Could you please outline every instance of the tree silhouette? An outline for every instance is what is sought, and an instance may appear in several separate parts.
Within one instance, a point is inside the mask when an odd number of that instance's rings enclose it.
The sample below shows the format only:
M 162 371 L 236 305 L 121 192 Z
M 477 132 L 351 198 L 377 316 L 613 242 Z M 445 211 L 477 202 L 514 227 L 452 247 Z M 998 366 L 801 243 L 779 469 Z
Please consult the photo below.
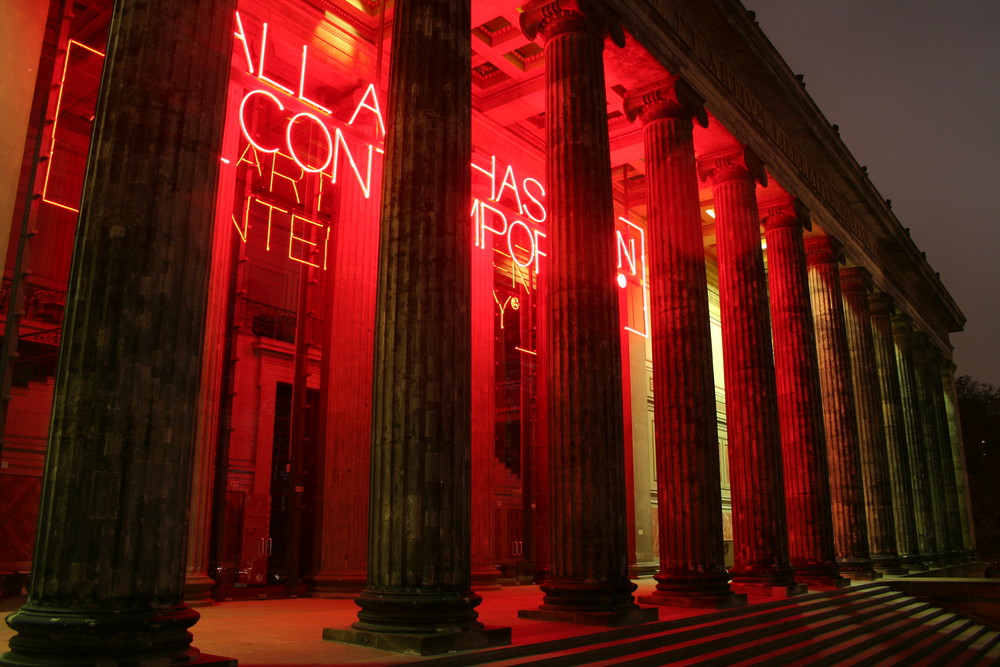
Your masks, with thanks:
M 996 484 L 1000 476 L 1000 387 L 976 380 L 969 376 L 960 376 L 956 383 L 962 434 L 965 451 L 971 507 L 976 534 L 977 550 L 981 559 L 987 562 L 992 570 L 1000 570 L 1000 485 Z

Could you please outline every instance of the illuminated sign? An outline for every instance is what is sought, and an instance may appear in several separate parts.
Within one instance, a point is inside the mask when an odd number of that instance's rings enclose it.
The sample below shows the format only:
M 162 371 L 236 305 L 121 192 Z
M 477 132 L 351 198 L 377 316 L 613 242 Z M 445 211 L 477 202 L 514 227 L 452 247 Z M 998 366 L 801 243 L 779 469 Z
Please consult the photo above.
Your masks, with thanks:
M 546 256 L 542 241 L 546 236 L 537 225 L 545 221 L 547 214 L 544 204 L 545 189 L 536 178 L 517 179 L 512 165 L 507 165 L 498 183 L 497 156 L 491 156 L 489 168 L 472 162 L 472 168 L 484 176 L 473 180 L 474 198 L 471 213 L 474 229 L 475 246 L 484 249 L 494 249 L 498 238 L 513 263 L 518 267 L 539 273 L 540 257 Z M 489 191 L 484 200 L 477 191 L 476 185 L 485 186 L 487 182 Z
M 649 331 L 649 300 L 647 284 L 645 234 L 643 228 L 623 217 L 619 217 L 616 232 L 617 267 L 618 271 L 616 279 L 619 286 L 625 290 L 627 322 L 624 329 L 646 338 Z
M 322 85 L 309 73 L 316 71 L 307 44 L 293 50 L 270 37 L 268 22 L 262 22 L 254 34 L 237 11 L 234 58 L 244 83 L 235 120 L 240 128 L 239 157 L 223 157 L 222 162 L 235 168 L 244 193 L 236 198 L 231 220 L 242 242 L 258 237 L 266 250 L 283 249 L 290 260 L 327 270 L 332 223 L 338 214 L 335 187 L 353 187 L 366 199 L 371 198 L 373 174 L 379 171 L 385 127 L 376 88 L 371 82 L 355 90 L 355 102 L 338 114 L 318 99 Z M 475 247 L 509 257 L 510 268 L 525 286 L 531 284 L 530 274 L 542 274 L 548 239 L 543 227 L 548 217 L 545 186 L 536 178 L 519 174 L 513 165 L 501 163 L 494 155 L 473 160 L 471 217 Z M 646 337 L 648 331 L 648 298 L 646 288 L 644 229 L 621 217 L 616 226 L 617 278 L 629 304 L 627 330 Z M 501 312 L 517 304 L 497 304 Z
M 82 111 L 92 120 L 97 94 L 97 87 L 105 54 L 74 39 L 69 39 L 64 53 L 61 75 L 53 113 L 41 194 L 41 201 L 74 212 L 78 212 L 82 186 L 82 178 L 72 178 L 52 179 L 53 171 L 64 174 L 69 173 L 82 175 L 85 165 L 86 155 L 75 148 L 72 141 L 66 143 L 65 149 L 60 123 L 64 100 L 75 100 L 77 104 L 86 107 L 77 109 L 75 113 Z M 75 71 L 74 76 L 66 76 L 72 67 Z M 89 104 L 84 105 L 83 100 L 89 100 Z
M 270 39 L 268 22 L 261 23 L 257 38 L 251 37 L 243 18 L 237 11 L 235 36 L 240 70 L 251 76 L 249 90 L 244 89 L 236 114 L 241 138 L 238 158 L 223 157 L 222 162 L 237 168 L 237 177 L 247 194 L 237 200 L 230 218 L 242 242 L 248 242 L 252 233 L 262 238 L 266 251 L 279 247 L 286 249 L 288 259 L 322 269 L 327 269 L 331 226 L 337 212 L 334 186 L 353 185 L 365 199 L 371 197 L 373 173 L 383 149 L 376 143 L 386 132 L 376 89 L 372 83 L 360 90 L 350 114 L 339 117 L 315 98 L 318 85 L 309 75 L 311 61 L 308 46 L 303 44 L 294 58 L 278 51 L 281 45 Z M 271 67 L 278 55 L 285 56 L 284 79 Z M 289 76 L 288 62 L 294 63 L 294 75 Z

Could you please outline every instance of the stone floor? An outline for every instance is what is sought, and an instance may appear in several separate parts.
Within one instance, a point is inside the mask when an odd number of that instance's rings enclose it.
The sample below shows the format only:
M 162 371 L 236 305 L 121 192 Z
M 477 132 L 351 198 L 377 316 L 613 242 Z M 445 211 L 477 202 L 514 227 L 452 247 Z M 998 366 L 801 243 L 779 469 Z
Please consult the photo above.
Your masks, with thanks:
M 351 600 L 300 598 L 224 602 L 198 609 L 203 617 L 192 629 L 195 645 L 205 653 L 237 658 L 241 667 L 344 665 L 397 665 L 422 660 L 413 656 L 393 654 L 369 648 L 322 640 L 323 629 L 328 627 L 347 628 L 356 618 L 356 607 Z M 520 609 L 534 609 L 541 602 L 541 594 L 536 586 L 512 586 L 497 590 L 480 592 L 485 600 L 479 608 L 480 620 L 487 625 L 511 627 L 513 644 L 526 644 L 587 634 L 596 631 L 594 627 L 519 619 L 517 613 Z M 658 607 L 660 620 L 678 619 L 703 614 L 709 611 Z M 24 598 L 7 598 L 0 601 L 0 610 L 11 611 L 23 603 Z M 651 578 L 639 579 L 637 595 L 652 592 L 655 583 Z M 4 623 L 0 630 L 0 650 L 5 649 L 12 632 Z M 750 605 L 774 599 L 751 595 Z
M 198 609 L 203 618 L 192 628 L 195 646 L 205 653 L 237 658 L 241 667 L 341 665 L 394 665 L 414 662 L 420 658 L 322 640 L 322 630 L 328 627 L 346 628 L 355 620 L 357 608 L 351 600 L 300 598 L 224 602 Z M 596 628 L 559 623 L 518 619 L 517 610 L 536 608 L 542 599 L 537 586 L 511 586 L 497 590 L 480 592 L 484 599 L 479 608 L 480 621 L 488 625 L 512 627 L 512 642 L 516 644 L 531 643 L 592 633 Z M 661 607 L 660 619 L 682 618 L 708 612 Z M 18 608 L 25 598 L 7 598 L 0 601 L 0 608 L 5 614 Z M 0 650 L 5 650 L 12 631 L 4 623 L 0 629 Z M 641 579 L 637 594 L 650 593 L 656 583 L 651 579 Z

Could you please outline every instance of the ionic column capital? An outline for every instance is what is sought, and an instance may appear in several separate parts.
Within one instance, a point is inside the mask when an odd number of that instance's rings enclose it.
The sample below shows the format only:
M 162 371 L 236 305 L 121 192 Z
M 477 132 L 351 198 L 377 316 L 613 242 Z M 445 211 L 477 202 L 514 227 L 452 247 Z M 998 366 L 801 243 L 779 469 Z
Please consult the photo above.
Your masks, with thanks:
M 589 33 L 598 38 L 603 38 L 605 34 L 609 34 L 614 44 L 620 47 L 625 47 L 624 30 L 602 5 L 594 0 L 532 0 L 525 5 L 519 20 L 522 32 L 532 41 L 539 35 L 546 41 L 562 34 L 571 33 Z
M 921 352 L 929 352 L 933 346 L 927 333 L 922 330 L 914 329 L 913 332 L 913 342 L 917 345 Z
M 788 195 L 766 206 L 763 211 L 762 221 L 765 231 L 786 227 L 798 227 L 805 230 L 811 229 L 811 222 L 808 208 L 799 198 Z
M 940 349 L 931 338 L 927 332 L 922 330 L 914 330 L 914 341 L 917 347 L 917 351 L 921 356 L 925 363 L 932 364 L 939 363 L 944 357 Z
M 843 246 L 837 239 L 831 236 L 826 235 L 817 237 L 809 238 L 805 242 L 807 265 L 811 267 L 821 264 L 838 264 L 843 263 L 844 259 Z
M 736 180 L 744 180 L 758 183 L 763 186 L 767 186 L 767 177 L 763 162 L 749 147 L 741 145 L 728 150 L 703 156 L 698 161 L 698 174 L 701 181 L 710 181 L 713 186 Z
M 869 307 L 871 315 L 876 316 L 891 316 L 894 308 L 894 301 L 891 296 L 884 292 L 877 291 L 868 295 Z
M 912 322 L 909 316 L 903 313 L 895 313 L 890 316 L 893 335 L 909 335 L 913 333 Z
M 840 277 L 842 293 L 855 292 L 860 292 L 867 293 L 872 287 L 873 284 L 869 271 L 863 267 L 859 266 L 844 267 L 840 271 Z
M 957 369 L 957 366 L 953 359 L 942 355 L 941 360 L 941 370 L 942 374 L 949 377 L 954 375 Z
M 645 124 L 667 118 L 686 120 L 696 118 L 701 127 L 708 127 L 708 118 L 703 99 L 685 80 L 677 76 L 672 76 L 665 80 L 628 92 L 624 99 L 624 110 L 628 119 L 633 122 L 640 116 Z

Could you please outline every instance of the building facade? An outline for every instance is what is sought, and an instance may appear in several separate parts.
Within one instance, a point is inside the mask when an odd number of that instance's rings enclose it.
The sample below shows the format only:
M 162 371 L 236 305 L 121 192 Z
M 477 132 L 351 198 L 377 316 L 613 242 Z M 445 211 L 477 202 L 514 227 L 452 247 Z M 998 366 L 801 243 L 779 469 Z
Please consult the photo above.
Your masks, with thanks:
M 7 593 L 31 582 L 28 603 L 8 621 L 17 633 L 2 664 L 108 657 L 191 656 L 192 604 L 283 595 L 354 596 L 361 611 L 353 629 L 330 629 L 330 638 L 418 650 L 491 645 L 506 640 L 477 622 L 478 589 L 540 581 L 543 598 L 525 617 L 610 624 L 648 621 L 650 605 L 734 607 L 751 591 L 788 595 L 969 559 L 974 548 L 956 411 L 950 338 L 965 318 L 904 228 L 745 8 L 735 0 L 705 2 L 361 0 L 191 0 L 178 9 L 171 3 L 53 2 L 14 2 L 4 96 L 2 215 L 5 239 L 2 467 L 0 471 L 0 573 Z M 656 592 L 635 601 L 633 577 L 654 575 Z

